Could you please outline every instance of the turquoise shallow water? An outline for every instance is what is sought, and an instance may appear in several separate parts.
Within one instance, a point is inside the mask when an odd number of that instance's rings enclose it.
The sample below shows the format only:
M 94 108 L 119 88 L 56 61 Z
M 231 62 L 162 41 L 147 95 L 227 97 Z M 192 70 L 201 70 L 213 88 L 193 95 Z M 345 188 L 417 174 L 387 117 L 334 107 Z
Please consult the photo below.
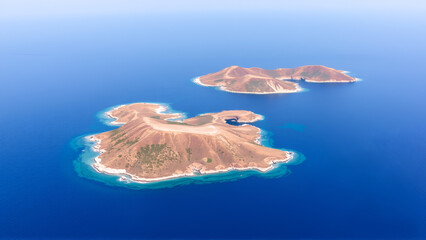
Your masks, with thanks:
M 310 14 L 303 12 L 224 12 L 212 14 L 166 14 L 57 17 L 53 19 L 29 19 L 1 21 L 0 62 L 0 238 L 67 239 L 177 239 L 226 239 L 235 238 L 284 239 L 424 239 L 426 235 L 425 143 L 426 101 L 425 60 L 426 52 L 426 18 L 411 12 L 392 14 L 385 12 L 359 13 L 352 10 L 344 13 L 315 11 Z M 109 107 L 134 102 L 164 102 L 192 117 L 202 113 L 245 108 L 266 118 L 253 124 L 265 131 L 265 145 L 301 152 L 306 158 L 301 164 L 287 165 L 276 176 L 269 177 L 253 172 L 235 181 L 218 181 L 217 175 L 210 184 L 196 184 L 210 181 L 205 177 L 180 186 L 138 190 L 117 186 L 116 177 L 102 176 L 102 182 L 87 178 L 101 176 L 78 160 L 85 147 L 81 137 L 113 129 L 98 119 L 97 113 Z M 348 71 L 364 81 L 348 84 L 326 84 L 300 83 L 307 91 L 294 94 L 262 95 L 233 94 L 193 84 L 189 79 L 233 65 L 271 69 L 296 66 L 318 64 Z
M 74 162 L 74 167 L 79 176 L 104 183 L 111 186 L 115 186 L 124 187 L 132 189 L 152 189 L 167 188 L 194 183 L 195 184 L 202 184 L 220 182 L 233 181 L 251 176 L 256 176 L 268 178 L 273 178 L 282 177 L 290 173 L 290 171 L 287 166 L 301 163 L 306 158 L 300 153 L 294 152 L 294 156 L 292 160 L 287 163 L 279 163 L 275 164 L 273 169 L 265 173 L 255 170 L 248 170 L 242 171 L 236 170 L 225 173 L 211 174 L 202 175 L 198 176 L 184 177 L 152 183 L 140 183 L 134 182 L 129 179 L 126 181 L 119 180 L 121 176 L 128 177 L 124 175 L 110 175 L 97 172 L 92 166 L 95 157 L 99 156 L 99 153 L 93 150 L 95 143 L 87 140 L 88 135 L 77 137 L 71 141 L 70 145 L 73 150 L 80 154 L 78 158 Z M 116 105 L 99 112 L 96 115 L 101 122 L 109 126 L 113 126 L 117 127 L 118 126 L 110 123 L 116 120 L 109 117 L 104 113 L 106 113 L 121 105 Z M 262 129 L 261 134 L 260 143 L 265 146 L 272 147 L 272 143 L 267 132 Z M 167 110 L 163 113 L 177 113 L 177 111 L 171 109 L 169 105 L 161 103 L 161 105 L 167 107 Z M 185 117 L 185 113 L 180 113 L 184 115 Z

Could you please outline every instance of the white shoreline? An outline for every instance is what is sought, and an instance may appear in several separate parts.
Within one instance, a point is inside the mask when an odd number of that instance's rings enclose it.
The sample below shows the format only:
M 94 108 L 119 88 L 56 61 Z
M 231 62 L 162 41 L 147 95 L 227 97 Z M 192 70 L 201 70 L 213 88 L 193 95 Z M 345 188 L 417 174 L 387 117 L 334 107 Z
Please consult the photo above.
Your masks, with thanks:
M 306 82 L 315 83 L 350 83 L 359 81 L 359 79 L 358 78 L 354 78 L 354 80 L 338 80 L 332 79 L 325 81 L 318 81 L 307 79 L 303 80 Z
M 284 90 L 272 92 L 250 92 L 234 91 L 226 89 L 224 86 L 218 85 L 210 85 L 202 83 L 201 84 L 200 77 L 198 77 L 194 79 L 193 82 L 199 85 L 209 87 L 215 87 L 219 89 L 220 90 L 233 93 L 250 94 L 266 95 L 269 94 L 277 94 L 292 93 L 296 93 L 305 90 L 298 85 L 295 90 Z
M 166 120 L 175 120 L 180 119 L 185 117 L 185 115 L 186 114 L 177 112 L 173 113 L 169 113 L 165 112 L 170 108 L 166 105 L 159 103 L 148 103 L 151 104 L 155 104 L 160 106 L 154 111 L 158 114 L 168 115 L 172 115 L 171 117 L 163 119 Z M 131 104 L 124 104 L 117 106 L 106 112 L 104 112 L 104 115 L 114 120 L 114 121 L 108 123 L 109 125 L 116 126 L 120 126 L 125 124 L 128 122 L 117 122 L 118 118 L 112 114 L 113 111 L 118 109 L 122 107 Z
M 234 91 L 226 89 L 224 86 L 220 85 L 212 85 L 201 83 L 200 78 L 199 76 L 192 81 L 195 83 L 202 86 L 211 87 L 215 87 L 219 89 L 220 90 L 233 93 L 250 94 L 266 95 L 269 94 L 276 94 L 293 93 L 302 92 L 304 89 L 298 85 L 295 90 L 287 90 L 271 92 L 250 92 Z M 352 80 L 338 80 L 332 79 L 324 81 L 317 81 L 309 79 L 305 79 L 304 81 L 306 82 L 315 83 L 349 83 L 361 81 L 363 80 L 359 78 L 355 78 Z M 279 80 L 289 80 L 300 81 L 300 79 L 276 78 Z
M 176 113 L 167 113 L 166 111 L 168 110 L 168 106 L 165 106 L 161 104 L 155 103 L 156 104 L 160 106 L 154 111 L 158 114 L 165 115 L 175 115 L 169 118 L 165 118 L 164 120 L 174 120 L 184 118 L 184 114 L 182 113 L 174 112 Z
M 153 183 L 162 181 L 175 179 L 185 177 L 193 177 L 209 175 L 215 174 L 226 173 L 234 170 L 239 171 L 255 170 L 260 172 L 265 173 L 276 168 L 275 164 L 280 163 L 287 163 L 291 161 L 294 157 L 294 152 L 287 151 L 287 158 L 274 160 L 268 162 L 269 166 L 264 168 L 258 167 L 248 167 L 242 168 L 234 167 L 230 167 L 222 169 L 202 171 L 199 169 L 196 170 L 192 169 L 192 172 L 187 172 L 180 174 L 173 174 L 170 176 L 154 178 L 142 178 L 135 175 L 129 173 L 124 169 L 116 169 L 107 167 L 101 163 L 102 160 L 100 156 L 107 151 L 104 149 L 100 149 L 101 140 L 97 138 L 92 135 L 86 136 L 86 140 L 92 142 L 96 142 L 92 148 L 93 151 L 100 154 L 94 158 L 94 163 L 90 165 L 99 173 L 104 173 L 109 175 L 113 175 L 119 177 L 119 181 L 127 182 L 130 181 L 137 183 L 143 184 L 148 183 Z M 164 105 L 158 104 L 161 106 L 155 111 L 159 114 L 169 114 L 163 112 L 168 109 Z M 254 141 L 258 144 L 262 144 L 260 142 L 262 136 L 261 134 L 262 130 L 259 128 L 258 138 Z M 254 119 L 249 122 L 253 122 L 264 119 L 262 115 L 259 115 Z M 106 116 L 118 119 L 108 112 L 106 112 Z M 126 105 L 121 105 L 110 111 L 112 111 Z M 197 171 L 200 174 L 196 174 Z
M 119 117 L 115 117 L 111 112 L 124 106 L 126 105 L 120 105 L 118 106 L 113 108 L 113 109 L 106 112 L 104 114 L 108 117 L 114 120 L 114 121 L 107 123 L 114 126 L 119 126 L 124 124 L 127 122 L 117 122 L 118 118 Z

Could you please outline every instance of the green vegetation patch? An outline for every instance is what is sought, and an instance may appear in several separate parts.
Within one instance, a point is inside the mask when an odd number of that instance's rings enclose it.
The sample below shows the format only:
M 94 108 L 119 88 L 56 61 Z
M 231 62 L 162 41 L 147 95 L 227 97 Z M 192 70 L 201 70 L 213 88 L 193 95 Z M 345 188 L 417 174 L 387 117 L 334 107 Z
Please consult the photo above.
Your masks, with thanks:
M 113 137 L 120 133 L 119 129 L 115 129 L 111 131 L 110 132 L 110 137 Z
M 198 126 L 203 125 L 209 123 L 213 120 L 213 117 L 210 115 L 200 115 L 202 116 L 198 116 L 194 118 L 195 123 L 194 125 Z
M 141 151 L 137 153 L 140 155 L 149 156 L 153 155 L 154 156 L 159 154 L 166 146 L 166 144 L 153 144 L 149 145 L 144 146 L 146 147 L 141 147 L 140 150 Z
M 112 141 L 116 141 L 115 142 L 113 146 L 115 146 L 119 144 L 124 142 L 125 144 L 126 145 L 131 146 L 138 142 L 139 139 L 137 138 L 133 140 L 128 140 L 125 136 L 124 138 L 124 134 L 119 134 L 121 135 L 118 135 L 112 138 Z M 123 138 L 118 138 L 121 137 Z
M 116 132 L 111 132 L 111 135 L 110 136 L 112 141 L 116 141 L 121 138 L 127 133 L 123 132 L 122 132 L 114 130 L 112 130 Z
M 146 172 L 153 171 L 154 167 L 159 168 L 163 166 L 168 162 L 175 161 L 179 159 L 179 154 L 173 151 L 170 147 L 165 144 L 153 144 L 149 145 L 146 145 L 140 148 L 136 155 L 137 160 L 131 168 L 141 169 L 145 169 Z
M 211 163 L 212 161 L 212 159 L 211 158 L 207 158 L 207 163 Z
M 125 138 L 120 138 L 122 139 L 119 139 L 115 142 L 113 146 L 115 146 L 125 141 Z
M 191 148 L 186 148 L 187 156 L 188 161 L 191 161 L 191 156 L 192 152 Z
M 188 124 L 183 122 L 173 121 L 165 121 L 169 124 L 184 125 L 190 125 Z
M 131 146 L 138 142 L 139 138 L 137 138 L 133 140 L 127 140 L 125 144 L 129 146 Z
M 118 129 L 113 129 L 115 130 L 111 130 L 110 132 L 111 136 L 110 134 L 111 137 L 118 133 Z

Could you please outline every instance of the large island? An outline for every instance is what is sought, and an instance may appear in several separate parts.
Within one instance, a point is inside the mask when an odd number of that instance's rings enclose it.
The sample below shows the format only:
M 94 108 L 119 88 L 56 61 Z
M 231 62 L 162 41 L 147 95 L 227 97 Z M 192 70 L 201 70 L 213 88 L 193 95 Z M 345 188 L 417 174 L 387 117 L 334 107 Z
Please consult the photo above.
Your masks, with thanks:
M 263 146 L 259 144 L 260 134 L 260 129 L 247 123 L 262 120 L 262 116 L 249 111 L 239 110 L 204 114 L 191 118 L 184 119 L 183 115 L 179 113 L 166 113 L 167 107 L 160 104 L 140 103 L 119 106 L 106 114 L 116 120 L 112 123 L 123 125 L 114 130 L 87 137 L 96 143 L 94 149 L 100 153 L 95 159 L 93 166 L 99 172 L 116 175 L 142 183 L 154 182 L 174 178 L 240 170 L 254 169 L 264 172 L 272 169 L 274 163 L 287 162 L 292 159 L 293 153 Z
M 238 93 L 261 94 L 288 93 L 294 93 L 302 90 L 302 89 L 297 82 L 287 80 L 303 80 L 309 82 L 325 83 L 336 82 L 355 82 L 357 79 L 348 75 L 344 71 L 317 65 L 312 65 L 293 68 L 281 68 L 273 70 L 268 70 L 255 67 L 247 68 L 236 66 L 232 66 L 215 73 L 211 73 L 197 78 L 193 81 L 201 86 L 217 87 L 225 91 Z

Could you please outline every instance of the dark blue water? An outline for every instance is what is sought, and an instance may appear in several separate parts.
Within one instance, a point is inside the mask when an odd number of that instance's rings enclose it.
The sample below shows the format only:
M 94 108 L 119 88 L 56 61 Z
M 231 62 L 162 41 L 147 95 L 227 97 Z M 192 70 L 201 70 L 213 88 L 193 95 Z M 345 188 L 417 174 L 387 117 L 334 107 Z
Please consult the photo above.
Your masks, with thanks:
M 122 16 L 20 20 L 3 21 L 1 25 L 0 60 L 0 237 L 61 238 L 358 238 L 426 238 L 426 147 L 425 126 L 426 116 L 425 19 L 415 16 L 328 14 L 302 17 L 296 15 L 256 13 L 235 13 L 179 15 Z M 292 149 L 304 154 L 307 160 L 290 168 L 291 174 L 278 178 L 251 177 L 225 183 L 195 184 L 152 190 L 134 190 L 105 184 L 77 176 L 73 163 L 81 153 L 72 149 L 72 142 L 76 137 L 112 129 L 99 121 L 95 114 L 110 106 L 134 102 L 167 102 L 176 110 L 186 112 L 189 117 L 202 113 L 236 109 L 250 110 L 266 117 L 255 125 L 271 133 L 270 142 L 274 147 Z M 310 91 L 283 95 L 242 95 L 223 92 L 193 84 L 189 79 L 233 65 L 268 68 L 293 67 L 308 64 L 319 64 L 348 71 L 365 81 L 348 84 L 324 84 L 302 83 Z

